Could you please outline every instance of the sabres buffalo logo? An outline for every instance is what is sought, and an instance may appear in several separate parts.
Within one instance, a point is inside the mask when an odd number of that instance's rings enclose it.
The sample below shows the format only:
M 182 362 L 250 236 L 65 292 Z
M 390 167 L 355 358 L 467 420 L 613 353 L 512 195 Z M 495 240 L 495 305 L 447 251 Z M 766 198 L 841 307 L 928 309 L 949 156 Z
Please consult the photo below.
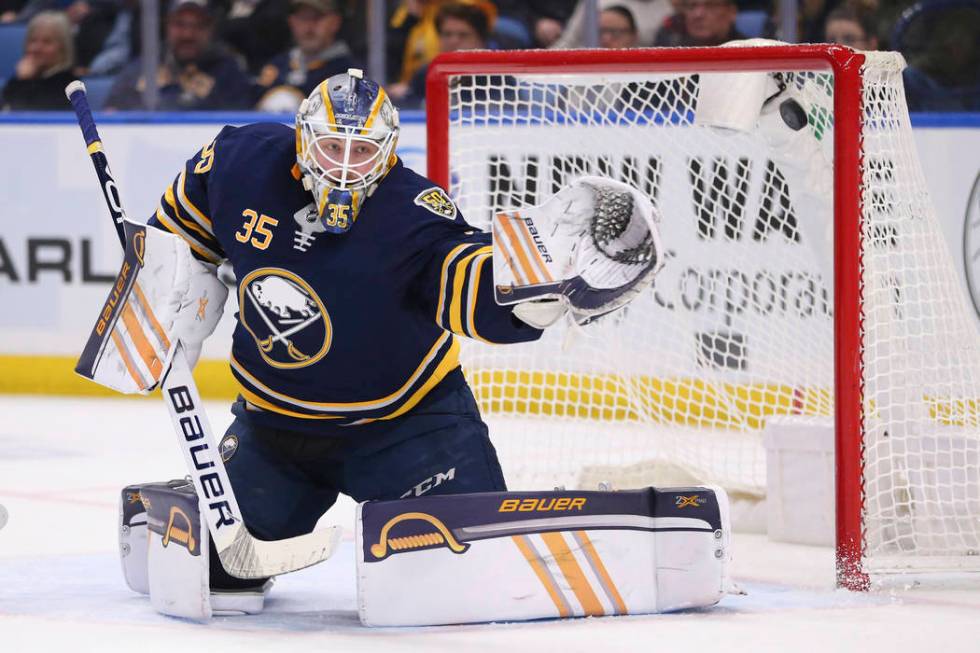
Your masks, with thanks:
M 317 362 L 328 352 L 332 339 L 332 327 L 329 315 L 323 303 L 308 283 L 294 273 L 278 268 L 263 268 L 247 274 L 239 285 L 239 308 L 241 325 L 253 336 L 260 355 L 270 365 L 277 368 L 301 368 Z

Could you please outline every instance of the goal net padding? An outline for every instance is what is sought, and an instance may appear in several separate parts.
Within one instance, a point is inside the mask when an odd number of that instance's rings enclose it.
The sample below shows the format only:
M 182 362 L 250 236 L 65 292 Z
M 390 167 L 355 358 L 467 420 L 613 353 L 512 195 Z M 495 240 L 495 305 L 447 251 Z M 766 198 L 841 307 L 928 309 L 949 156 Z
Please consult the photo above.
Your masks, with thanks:
M 507 347 L 463 342 L 462 358 L 512 489 L 593 488 L 600 481 L 622 488 L 692 482 L 717 483 L 738 496 L 763 497 L 767 483 L 762 433 L 768 422 L 783 415 L 828 420 L 836 427 L 838 544 L 842 582 L 861 587 L 868 572 L 980 569 L 980 340 L 918 164 L 902 84 L 903 59 L 895 53 L 859 53 L 835 45 L 608 51 L 454 53 L 434 61 L 427 91 L 429 176 L 448 187 L 468 222 L 486 229 L 497 211 L 539 203 L 579 175 L 608 175 L 646 192 L 657 208 L 668 261 L 651 288 L 623 310 L 584 328 L 568 325 L 550 328 L 539 342 Z M 760 72 L 767 89 L 795 99 L 806 114 L 806 127 L 780 131 L 769 108 L 745 109 L 760 92 Z M 726 93 L 732 107 L 728 125 L 724 111 Z

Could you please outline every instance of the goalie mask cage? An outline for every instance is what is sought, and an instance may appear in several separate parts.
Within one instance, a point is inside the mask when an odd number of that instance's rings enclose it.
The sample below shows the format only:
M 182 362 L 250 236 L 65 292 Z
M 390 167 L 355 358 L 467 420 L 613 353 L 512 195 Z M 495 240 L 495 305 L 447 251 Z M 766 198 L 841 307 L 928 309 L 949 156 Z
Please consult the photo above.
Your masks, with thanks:
M 591 486 L 608 480 L 616 487 L 714 482 L 737 494 L 762 496 L 766 483 L 762 431 L 775 419 L 822 420 L 835 430 L 838 584 L 858 590 L 891 572 L 971 573 L 980 570 L 980 351 L 976 326 L 928 195 L 916 154 L 902 84 L 903 59 L 895 53 L 858 53 L 842 46 L 772 46 L 641 50 L 460 52 L 440 56 L 430 67 L 427 85 L 428 173 L 449 190 L 469 223 L 487 229 L 494 212 L 541 202 L 577 175 L 602 173 L 643 190 L 657 207 L 667 259 L 653 286 L 625 309 L 584 328 L 565 325 L 549 328 L 539 342 L 505 347 L 464 341 L 461 361 L 483 411 L 512 489 Z M 791 96 L 807 119 L 804 128 L 793 131 L 794 111 L 770 111 Z M 761 111 L 751 98 L 765 98 L 781 93 Z

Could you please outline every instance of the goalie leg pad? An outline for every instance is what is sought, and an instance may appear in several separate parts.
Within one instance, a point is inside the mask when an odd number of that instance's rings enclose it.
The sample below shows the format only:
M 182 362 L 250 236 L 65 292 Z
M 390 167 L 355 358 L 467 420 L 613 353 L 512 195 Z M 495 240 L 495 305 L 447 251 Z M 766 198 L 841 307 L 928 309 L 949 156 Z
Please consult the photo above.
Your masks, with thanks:
M 142 503 L 140 490 L 145 484 L 127 486 L 121 491 L 120 506 L 119 548 L 124 578 L 128 587 L 134 591 L 143 594 L 149 594 L 147 559 L 147 533 L 146 512 Z
M 190 482 L 181 479 L 166 482 L 137 484 L 124 488 L 122 495 L 120 550 L 125 578 L 128 586 L 135 591 L 149 595 L 153 607 L 162 614 L 204 621 L 214 614 L 257 614 L 263 610 L 265 596 L 272 584 L 272 580 L 256 583 L 243 580 L 237 589 L 209 590 L 211 548 L 209 532 L 200 512 L 197 496 Z
M 727 497 L 720 488 L 686 487 L 607 492 L 513 492 L 438 496 L 363 503 L 358 508 L 356 531 L 359 611 L 362 623 L 369 626 L 412 626 L 567 617 L 654 613 L 715 605 L 730 588 L 730 522 Z M 426 578 L 424 591 L 415 580 Z
M 207 525 L 203 524 L 196 494 L 189 483 L 174 487 L 169 484 L 149 484 L 142 487 L 141 494 L 146 513 L 148 535 L 147 542 L 148 581 L 151 604 L 159 613 L 198 620 L 208 620 L 212 613 L 209 597 L 208 555 L 209 549 L 209 534 Z

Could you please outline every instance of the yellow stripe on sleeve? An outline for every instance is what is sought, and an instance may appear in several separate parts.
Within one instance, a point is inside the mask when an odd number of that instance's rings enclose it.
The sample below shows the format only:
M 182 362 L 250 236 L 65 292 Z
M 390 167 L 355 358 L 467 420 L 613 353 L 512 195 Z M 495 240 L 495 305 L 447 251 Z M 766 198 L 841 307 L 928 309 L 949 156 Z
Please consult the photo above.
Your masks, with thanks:
M 174 196 L 172 185 L 167 187 L 164 196 L 164 202 L 173 210 L 172 217 L 176 218 L 181 224 L 194 231 L 208 241 L 214 240 L 214 236 L 193 220 L 184 219 Z
M 467 316 L 467 323 L 470 337 L 489 344 L 493 343 L 479 335 L 475 327 L 475 312 L 477 303 L 479 299 L 479 285 L 482 272 L 482 268 L 486 262 L 492 258 L 492 253 L 488 253 L 479 256 L 471 267 Z
M 443 325 L 442 316 L 445 305 L 445 300 L 446 288 L 448 280 L 448 268 L 452 262 L 460 252 L 471 244 L 465 243 L 455 247 L 448 253 L 443 262 L 440 277 L 440 284 L 438 292 L 438 300 L 435 320 L 437 324 Z
M 162 209 L 158 208 L 156 215 L 158 220 L 169 232 L 181 237 L 186 241 L 193 251 L 206 260 L 215 264 L 220 264 L 222 260 L 221 256 L 214 252 L 200 245 L 197 241 L 190 237 L 181 229 L 177 227 Z
M 186 172 L 182 170 L 177 180 L 178 192 L 178 196 L 181 204 L 189 214 L 203 226 L 208 232 L 213 232 L 213 228 L 212 221 L 199 209 L 195 206 L 191 200 L 187 197 L 185 189 Z
M 463 328 L 462 317 L 462 292 L 466 278 L 466 269 L 473 260 L 481 254 L 492 252 L 491 246 L 484 246 L 462 258 L 455 266 L 452 295 L 449 311 L 450 325 L 450 330 L 455 333 L 466 334 Z

